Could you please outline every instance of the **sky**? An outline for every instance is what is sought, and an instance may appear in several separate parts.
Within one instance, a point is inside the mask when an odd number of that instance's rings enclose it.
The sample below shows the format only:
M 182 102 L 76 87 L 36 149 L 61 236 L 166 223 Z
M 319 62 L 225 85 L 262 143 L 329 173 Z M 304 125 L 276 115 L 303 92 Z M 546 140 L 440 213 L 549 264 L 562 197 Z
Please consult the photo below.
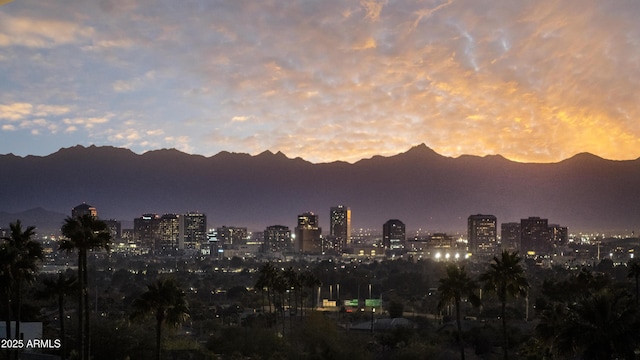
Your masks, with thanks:
M 262 1 L 164 0 L 67 0 L 63 1 L 15 0 L 0 7 L 0 154 L 45 155 L 75 144 L 126 147 L 138 153 L 161 148 L 175 148 L 188 153 L 210 156 L 222 151 L 256 154 L 268 150 L 317 162 L 341 160 L 351 162 L 377 155 L 394 155 L 422 143 L 446 156 L 499 154 L 519 162 L 555 162 L 585 151 L 615 161 L 640 158 L 640 2 L 631 0 L 602 1 L 476 0 L 266 0 Z

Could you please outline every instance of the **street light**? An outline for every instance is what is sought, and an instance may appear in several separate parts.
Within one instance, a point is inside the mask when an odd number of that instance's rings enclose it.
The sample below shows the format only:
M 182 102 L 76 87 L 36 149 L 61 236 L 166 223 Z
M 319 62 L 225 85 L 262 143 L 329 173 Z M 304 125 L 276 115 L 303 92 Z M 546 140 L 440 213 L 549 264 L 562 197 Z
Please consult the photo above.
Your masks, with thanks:
M 374 319 L 375 311 L 375 307 L 372 308 L 371 317 L 371 332 L 373 335 L 374 329 Z

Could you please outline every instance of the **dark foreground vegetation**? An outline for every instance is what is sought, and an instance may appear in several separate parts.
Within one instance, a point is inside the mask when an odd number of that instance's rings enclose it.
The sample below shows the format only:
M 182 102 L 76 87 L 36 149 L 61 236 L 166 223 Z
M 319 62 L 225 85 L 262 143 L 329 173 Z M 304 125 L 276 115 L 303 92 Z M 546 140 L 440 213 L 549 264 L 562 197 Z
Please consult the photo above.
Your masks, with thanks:
M 7 321 L 42 322 L 44 339 L 60 339 L 60 346 L 45 348 L 38 352 L 73 359 L 508 359 L 637 359 L 640 348 L 640 324 L 638 297 L 639 261 L 615 264 L 609 258 L 578 266 L 538 266 L 535 261 L 507 251 L 493 258 L 450 262 L 394 260 L 376 261 L 363 260 L 265 263 L 237 258 L 226 259 L 136 256 L 108 252 L 101 223 L 69 218 L 63 228 L 66 238 L 49 254 L 35 238 L 34 229 L 15 222 L 0 247 L 0 314 L 7 337 L 16 339 L 16 328 Z M 0 350 L 0 359 L 16 359 L 34 349 Z M 68 270 L 44 271 L 43 263 L 68 265 Z

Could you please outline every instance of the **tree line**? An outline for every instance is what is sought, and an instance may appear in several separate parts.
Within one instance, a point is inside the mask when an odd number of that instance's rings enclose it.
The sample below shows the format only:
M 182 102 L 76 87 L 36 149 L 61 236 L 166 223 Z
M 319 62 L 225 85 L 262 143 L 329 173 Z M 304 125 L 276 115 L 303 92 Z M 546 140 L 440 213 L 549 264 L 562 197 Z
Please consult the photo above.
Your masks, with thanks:
M 304 316 L 306 310 L 313 309 L 316 305 L 314 301 L 314 290 L 321 286 L 321 282 L 315 274 L 309 270 L 302 271 L 296 270 L 292 267 L 284 269 L 275 267 L 270 261 L 260 267 L 259 271 L 259 275 L 254 287 L 262 293 L 263 297 L 266 296 L 267 302 L 267 311 L 270 315 L 268 321 L 276 323 L 279 316 L 283 332 L 281 333 L 284 335 L 286 327 L 285 325 L 287 314 L 291 320 L 296 315 L 300 318 Z
M 55 277 L 43 279 L 43 288 L 37 293 L 41 297 L 56 297 L 58 302 L 60 337 L 60 355 L 63 360 L 71 356 L 75 359 L 84 360 L 92 358 L 91 351 L 91 311 L 89 295 L 88 266 L 87 254 L 92 251 L 109 250 L 111 236 L 106 223 L 88 214 L 66 218 L 61 228 L 63 240 L 59 242 L 59 250 L 77 253 L 77 276 L 62 272 Z M 5 329 L 6 339 L 21 339 L 21 331 L 23 292 L 24 287 L 33 283 L 39 270 L 38 266 L 44 260 L 42 244 L 35 240 L 35 227 L 31 226 L 23 228 L 21 221 L 17 220 L 9 225 L 9 236 L 3 237 L 0 246 L 0 290 L 5 319 Z M 143 318 L 151 312 L 156 320 L 156 339 L 155 358 L 160 359 L 162 328 L 164 324 L 176 325 L 186 320 L 190 314 L 185 292 L 176 283 L 173 279 L 159 279 L 148 286 L 147 291 L 134 301 L 131 319 Z M 65 297 L 77 294 L 77 342 L 72 352 L 69 351 L 65 329 Z M 18 359 L 20 351 L 7 349 L 3 355 L 6 359 Z M 12 321 L 15 325 L 15 331 L 11 331 Z
M 627 265 L 627 277 L 635 281 L 635 297 L 624 283 L 615 282 L 606 274 L 583 267 L 575 274 L 565 275 L 563 279 L 547 278 L 542 281 L 542 296 L 535 301 L 538 321 L 528 342 L 519 349 L 518 358 L 541 359 L 564 359 L 569 358 L 592 359 L 636 359 L 640 344 L 639 282 L 640 274 L 640 260 L 631 260 Z M 465 345 L 462 339 L 463 332 L 461 312 L 463 301 L 478 307 L 483 305 L 478 295 L 480 288 L 495 295 L 500 305 L 503 359 L 508 359 L 510 349 L 507 305 L 508 299 L 528 296 L 530 286 L 518 252 L 510 253 L 506 251 L 498 257 L 494 257 L 489 269 L 474 280 L 467 273 L 464 266 L 447 265 L 446 276 L 439 280 L 439 309 L 451 304 L 455 307 L 457 330 L 455 334 L 461 360 L 465 360 Z

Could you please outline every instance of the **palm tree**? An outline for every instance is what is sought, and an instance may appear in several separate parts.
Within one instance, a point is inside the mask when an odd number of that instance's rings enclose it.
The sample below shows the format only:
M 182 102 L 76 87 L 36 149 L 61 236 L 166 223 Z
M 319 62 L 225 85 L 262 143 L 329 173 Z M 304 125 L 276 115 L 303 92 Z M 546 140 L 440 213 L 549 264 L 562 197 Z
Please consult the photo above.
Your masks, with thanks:
M 79 309 L 78 313 L 79 319 L 79 351 L 80 359 L 84 360 L 89 357 L 90 329 L 90 312 L 88 288 L 87 252 L 93 249 L 109 249 L 109 244 L 111 236 L 105 223 L 88 214 L 76 217 L 70 217 L 66 218 L 61 230 L 66 239 L 60 243 L 60 249 L 69 252 L 76 250 L 78 251 L 78 277 L 80 286 L 79 299 Z
M 508 359 L 508 340 L 506 316 L 506 304 L 509 297 L 513 297 L 526 296 L 529 286 L 528 282 L 524 274 L 524 270 L 520 263 L 522 259 L 517 252 L 510 253 L 504 250 L 500 258 L 494 256 L 494 262 L 489 270 L 481 275 L 480 280 L 485 283 L 484 288 L 487 292 L 495 292 L 501 304 L 502 329 L 503 335 L 503 348 L 504 360 Z
M 604 289 L 567 306 L 562 304 L 556 308 L 565 308 L 561 311 L 550 309 L 550 311 L 559 315 L 544 313 L 540 323 L 536 328 L 536 335 L 546 341 L 552 354 L 563 358 L 577 356 L 584 359 L 611 359 L 616 358 L 635 359 L 634 351 L 640 343 L 637 334 L 640 329 L 640 324 L 637 310 L 630 295 L 626 292 L 609 289 Z
M 640 281 L 640 260 L 636 259 L 631 261 L 628 264 L 628 278 L 634 278 L 635 280 L 635 291 L 636 305 L 640 304 L 639 303 L 640 295 L 639 279 Z
M 461 301 L 468 300 L 473 306 L 480 306 L 480 298 L 474 293 L 478 288 L 477 284 L 466 273 L 464 267 L 459 267 L 453 264 L 449 264 L 446 269 L 447 277 L 439 280 L 438 291 L 440 295 L 440 300 L 438 304 L 438 309 L 443 309 L 445 306 L 453 304 L 455 306 L 457 329 L 456 340 L 460 349 L 461 360 L 465 359 L 464 345 L 461 340 L 462 329 L 461 324 Z
M 2 300 L 4 309 L 5 323 L 5 332 L 7 339 L 11 338 L 12 305 L 11 300 L 13 278 L 12 269 L 12 264 L 14 263 L 16 250 L 8 246 L 7 242 L 0 245 L 0 292 L 2 295 Z M 9 359 L 11 354 L 10 350 L 6 349 L 5 359 Z
M 267 262 L 260 268 L 259 272 L 259 276 L 253 288 L 260 289 L 263 294 L 266 288 L 267 293 L 268 305 L 269 310 L 271 313 L 271 292 L 273 289 L 273 284 L 275 277 L 277 273 L 277 269 L 269 262 Z
M 274 304 L 277 304 L 282 317 L 282 334 L 284 337 L 285 331 L 285 315 L 286 317 L 285 308 L 285 298 L 284 293 L 288 290 L 289 286 L 287 279 L 282 272 L 278 272 L 273 281 L 274 297 L 277 293 L 278 297 L 277 302 L 274 298 Z
M 291 267 L 285 269 L 283 273 L 287 283 L 290 291 L 288 300 L 290 309 L 292 308 L 291 301 L 291 296 L 293 295 L 294 304 L 293 309 L 297 314 L 299 310 L 298 295 L 301 294 L 301 278 L 300 273 L 296 271 Z M 290 316 L 290 326 L 292 317 Z M 291 315 L 291 310 L 289 314 Z
M 311 308 L 314 309 L 317 304 L 315 304 L 315 291 L 318 287 L 323 286 L 321 280 L 311 271 L 307 270 L 301 274 L 302 276 L 301 282 L 303 286 L 309 288 L 311 293 Z
M 61 348 L 62 359 L 66 359 L 66 351 L 65 318 L 64 301 L 66 296 L 74 293 L 78 288 L 77 278 L 71 275 L 67 277 L 64 273 L 59 273 L 57 277 L 51 277 L 45 278 L 42 282 L 45 288 L 39 293 L 40 297 L 47 298 L 55 297 L 58 302 L 58 313 L 60 330 Z
M 16 312 L 15 317 L 16 324 L 15 333 L 15 338 L 19 340 L 20 336 L 21 308 L 22 308 L 22 288 L 25 283 L 29 283 L 33 281 L 38 270 L 38 261 L 43 261 L 43 252 L 41 244 L 32 239 L 35 235 L 35 226 L 29 226 L 23 230 L 20 219 L 15 222 L 10 224 L 10 236 L 2 238 L 7 242 L 8 251 L 12 252 L 8 270 L 11 274 L 10 279 L 11 281 L 9 291 L 15 303 L 15 308 Z
M 561 356 L 569 351 L 562 350 L 568 342 L 559 337 L 558 335 L 564 327 L 569 315 L 569 308 L 567 304 L 563 302 L 552 302 L 543 309 L 540 315 L 540 321 L 536 326 L 534 332 L 534 340 L 535 348 L 538 354 L 552 356 Z
M 148 290 L 132 303 L 134 310 L 131 316 L 132 320 L 141 317 L 149 313 L 153 313 L 156 321 L 156 359 L 159 360 L 160 356 L 162 332 L 162 325 L 165 324 L 176 326 L 188 319 L 190 315 L 186 296 L 183 290 L 179 288 L 173 279 L 159 279 L 154 283 L 148 285 Z

